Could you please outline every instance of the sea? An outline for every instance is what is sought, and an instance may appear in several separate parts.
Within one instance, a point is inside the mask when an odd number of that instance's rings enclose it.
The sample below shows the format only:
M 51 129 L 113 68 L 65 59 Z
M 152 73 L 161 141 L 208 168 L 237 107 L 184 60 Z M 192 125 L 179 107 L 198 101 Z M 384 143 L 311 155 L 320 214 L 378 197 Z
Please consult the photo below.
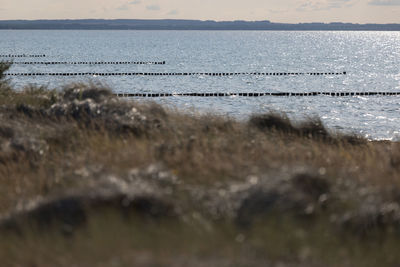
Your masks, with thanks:
M 117 30 L 113 31 L 57 30 L 0 30 L 0 60 L 12 60 L 16 62 L 165 62 L 165 64 L 62 64 L 58 65 L 14 64 L 8 73 L 85 73 L 89 72 L 110 73 L 138 72 L 143 73 L 244 73 L 347 73 L 343 75 L 257 75 L 250 74 L 221 76 L 198 75 L 160 76 L 135 75 L 101 76 L 96 75 L 74 76 L 8 76 L 17 90 L 33 84 L 56 90 L 75 82 L 100 83 L 110 88 L 116 93 L 219 93 L 334 92 L 400 92 L 400 32 L 318 31 L 139 31 Z M 279 96 L 246 97 L 240 96 L 204 97 L 177 96 L 156 98 L 150 100 L 181 110 L 197 114 L 211 113 L 246 120 L 253 114 L 273 112 L 285 113 L 289 118 L 297 121 L 317 117 L 332 131 L 358 134 L 374 140 L 400 140 L 400 96 L 343 96 L 339 97 L 319 95 L 306 97 L 296 96 Z M 45 57 L 25 57 L 7 58 L 1 55 L 45 55 Z M 149 101 L 149 98 L 134 98 L 126 101 Z

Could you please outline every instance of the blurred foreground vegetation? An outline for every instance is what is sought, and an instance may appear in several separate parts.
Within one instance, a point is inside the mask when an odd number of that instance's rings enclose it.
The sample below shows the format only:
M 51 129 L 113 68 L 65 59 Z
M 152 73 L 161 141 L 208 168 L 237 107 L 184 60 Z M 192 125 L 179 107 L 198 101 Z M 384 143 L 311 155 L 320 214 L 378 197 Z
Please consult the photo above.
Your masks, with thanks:
M 299 266 L 400 266 L 400 230 L 400 145 L 396 142 L 366 140 L 361 137 L 331 132 L 317 119 L 294 123 L 281 114 L 255 114 L 245 122 L 214 115 L 191 115 L 152 103 L 139 103 L 114 97 L 109 89 L 93 84 L 72 84 L 57 91 L 31 87 L 16 92 L 1 74 L 9 65 L 1 63 L 0 71 L 0 266 Z

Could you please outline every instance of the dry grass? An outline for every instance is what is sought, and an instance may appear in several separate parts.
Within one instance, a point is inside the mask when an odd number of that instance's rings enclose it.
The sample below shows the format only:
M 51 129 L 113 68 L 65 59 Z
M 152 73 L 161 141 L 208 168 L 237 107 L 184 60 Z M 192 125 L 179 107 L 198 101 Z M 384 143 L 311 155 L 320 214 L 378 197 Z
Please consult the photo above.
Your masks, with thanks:
M 0 109 L 0 214 L 6 215 L 0 222 L 0 262 L 6 266 L 264 266 L 280 263 L 285 266 L 394 266 L 400 262 L 396 252 L 400 245 L 399 233 L 400 219 L 400 146 L 397 142 L 369 141 L 359 137 L 329 132 L 318 119 L 293 124 L 284 115 L 270 114 L 255 115 L 246 122 L 213 115 L 190 115 L 155 104 L 116 99 L 107 89 L 91 84 L 72 84 L 58 93 L 32 87 L 19 93 L 3 90 Z M 77 212 L 82 217 L 83 227 L 72 218 Z M 172 206 L 174 211 L 167 216 L 159 210 Z

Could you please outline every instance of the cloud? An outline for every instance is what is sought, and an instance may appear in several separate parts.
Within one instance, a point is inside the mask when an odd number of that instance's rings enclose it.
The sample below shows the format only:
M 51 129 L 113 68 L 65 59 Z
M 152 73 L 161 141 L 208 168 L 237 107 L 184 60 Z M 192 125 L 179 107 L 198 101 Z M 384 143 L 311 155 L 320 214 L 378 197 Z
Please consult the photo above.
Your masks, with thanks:
M 400 6 L 400 0 L 373 0 L 368 3 L 369 5 L 380 6 Z
M 157 11 L 161 9 L 159 5 L 149 5 L 145 7 L 147 8 L 145 9 L 152 11 Z
M 310 0 L 306 2 L 299 5 L 296 10 L 299 11 L 319 11 L 328 10 L 346 7 L 353 5 L 352 0 Z M 400 1 L 400 0 L 391 0 L 394 1 Z M 375 1 L 381 1 L 379 0 L 372 0 Z
M 176 9 L 172 10 L 166 14 L 170 16 L 171 16 L 180 14 L 178 13 L 180 12 Z

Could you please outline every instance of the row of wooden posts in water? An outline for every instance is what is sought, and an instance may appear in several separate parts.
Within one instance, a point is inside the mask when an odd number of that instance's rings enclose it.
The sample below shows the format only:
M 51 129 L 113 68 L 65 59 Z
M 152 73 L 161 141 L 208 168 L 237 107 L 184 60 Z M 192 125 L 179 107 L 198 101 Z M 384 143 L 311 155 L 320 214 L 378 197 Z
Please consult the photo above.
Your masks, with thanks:
M 24 62 L 11 62 L 12 64 L 23 65 L 164 65 L 167 63 L 164 61 L 112 61 L 108 62 L 102 61 L 82 61 L 78 62 L 56 61 L 51 61 L 36 62 L 26 61 Z
M 1 54 L 0 57 L 11 58 L 33 58 L 46 57 L 46 55 L 42 54 L 37 55 L 36 53 L 36 55 L 20 54 Z
M 300 97 L 309 96 L 332 96 L 336 97 L 345 96 L 389 96 L 400 95 L 400 92 L 270 92 L 264 93 L 253 92 L 249 93 L 117 93 L 113 95 L 120 97 L 174 97 L 178 96 L 201 97 L 251 97 L 274 96 L 302 96 Z
M 86 75 L 95 76 L 199 76 L 197 75 L 206 76 L 234 76 L 245 75 L 268 76 L 292 76 L 309 75 L 313 76 L 332 75 L 346 75 L 348 72 L 106 72 L 72 72 L 68 73 L 52 72 L 43 72 L 41 73 L 5 73 L 5 75 L 12 76 L 88 76 Z

